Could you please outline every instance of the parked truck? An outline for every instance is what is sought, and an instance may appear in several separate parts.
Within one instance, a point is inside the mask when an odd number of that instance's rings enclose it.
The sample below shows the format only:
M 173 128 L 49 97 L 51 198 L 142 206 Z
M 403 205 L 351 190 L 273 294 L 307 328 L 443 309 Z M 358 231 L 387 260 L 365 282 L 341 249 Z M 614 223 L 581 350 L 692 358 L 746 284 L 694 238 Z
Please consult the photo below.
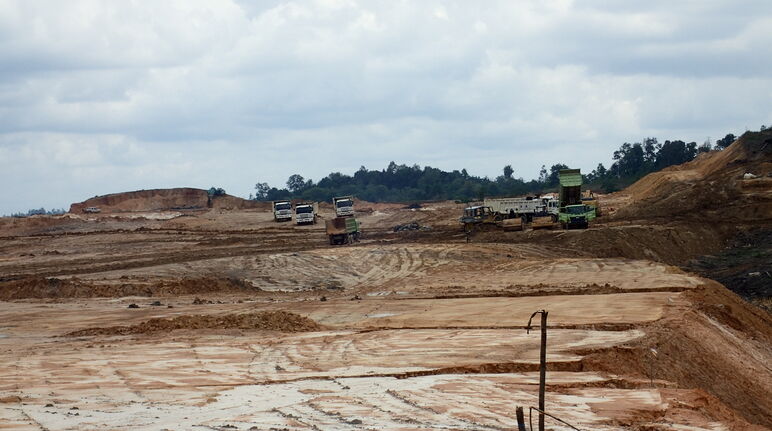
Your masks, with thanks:
M 286 200 L 278 200 L 272 202 L 272 206 L 275 222 L 287 221 L 291 221 L 292 217 L 292 206 L 290 201 Z
M 564 229 L 579 228 L 585 229 L 589 227 L 589 221 L 595 218 L 595 209 L 583 203 L 581 190 L 582 182 L 581 174 L 579 169 L 565 169 L 559 171 L 560 193 L 560 208 L 558 216 L 559 221 Z
M 534 216 L 542 216 L 548 214 L 554 214 L 557 218 L 558 210 L 558 203 L 554 199 L 547 197 L 537 197 L 528 196 L 526 197 L 488 198 L 484 198 L 483 206 L 489 207 L 491 211 L 499 215 L 499 219 L 523 218 L 525 222 L 531 222 Z
M 361 235 L 360 224 L 354 217 L 338 217 L 326 220 L 326 232 L 331 245 L 335 245 L 351 243 L 357 241 Z
M 297 225 L 308 224 L 315 224 L 318 211 L 317 203 L 300 203 L 295 206 L 295 219 Z
M 354 217 L 353 202 L 353 196 L 343 196 L 341 197 L 333 197 L 332 201 L 337 217 Z

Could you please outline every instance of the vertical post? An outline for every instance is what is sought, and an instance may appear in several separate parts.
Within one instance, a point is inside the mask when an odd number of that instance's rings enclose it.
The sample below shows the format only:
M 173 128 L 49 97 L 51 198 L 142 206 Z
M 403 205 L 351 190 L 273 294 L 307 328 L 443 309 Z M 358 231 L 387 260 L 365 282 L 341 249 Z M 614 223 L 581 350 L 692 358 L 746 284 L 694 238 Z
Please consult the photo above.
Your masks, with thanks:
M 523 408 L 519 405 L 516 409 L 516 415 L 518 427 L 518 431 L 527 431 L 525 425 L 524 415 Z
M 547 335 L 547 318 L 548 312 L 544 309 L 541 313 L 541 337 L 540 360 L 540 371 L 539 394 L 539 431 L 544 431 L 544 420 L 545 402 L 546 380 L 546 357 Z
M 547 320 L 548 312 L 545 310 L 538 310 L 532 314 L 525 329 L 526 329 L 527 333 L 533 328 L 531 326 L 532 320 L 537 314 L 541 314 L 541 321 L 540 325 L 541 333 L 540 360 L 539 402 L 539 431 L 544 431 L 545 392 L 546 390 L 546 356 L 547 334 Z

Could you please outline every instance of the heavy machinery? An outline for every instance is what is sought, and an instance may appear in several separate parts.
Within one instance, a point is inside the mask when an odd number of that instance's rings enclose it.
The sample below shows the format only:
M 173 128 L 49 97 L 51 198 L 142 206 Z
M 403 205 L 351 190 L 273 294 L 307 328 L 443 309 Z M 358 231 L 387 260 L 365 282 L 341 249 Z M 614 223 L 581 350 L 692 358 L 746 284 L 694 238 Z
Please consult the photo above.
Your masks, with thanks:
M 576 228 L 585 229 L 589 227 L 589 222 L 594 216 L 594 210 L 588 206 L 583 204 L 579 204 L 575 205 L 571 205 L 561 208 L 561 211 L 559 215 L 559 221 L 564 229 L 569 229 Z
M 540 215 L 544 212 L 557 215 L 558 211 L 558 203 L 554 199 L 547 197 L 537 197 L 528 196 L 526 197 L 488 198 L 484 198 L 483 205 L 491 208 L 492 211 L 501 215 L 503 219 L 520 218 L 525 218 L 525 222 L 530 222 L 535 215 Z
M 582 202 L 582 195 L 581 191 L 582 179 L 580 169 L 565 169 L 559 171 L 560 193 L 560 207 L 558 215 L 558 220 L 564 229 L 579 228 L 585 229 L 589 227 L 589 221 L 595 218 L 595 208 L 592 208 Z
M 286 200 L 278 200 L 272 202 L 272 206 L 275 222 L 287 221 L 291 221 L 292 217 L 292 206 L 290 201 Z
M 332 201 L 337 217 L 354 217 L 353 202 L 353 196 L 343 196 L 341 197 L 333 197 Z
M 486 225 L 495 225 L 502 221 L 504 217 L 500 214 L 493 211 L 487 206 L 472 206 L 464 209 L 464 213 L 460 220 L 464 227 L 464 231 L 468 233 L 478 229 L 478 227 Z
M 335 218 L 326 220 L 326 231 L 331 245 L 336 245 L 352 243 L 358 241 L 361 234 L 360 225 L 358 221 L 353 217 L 337 217 Z
M 306 224 L 315 224 L 318 212 L 318 208 L 316 203 L 300 203 L 295 206 L 295 219 L 297 225 Z
M 586 190 L 582 192 L 582 197 L 581 199 L 583 204 L 587 205 L 593 209 L 596 217 L 600 216 L 601 212 L 600 207 L 596 198 L 594 194 L 591 190 Z
M 557 223 L 558 216 L 553 214 L 537 214 L 532 216 L 532 220 L 530 225 L 531 229 L 551 229 L 555 227 Z

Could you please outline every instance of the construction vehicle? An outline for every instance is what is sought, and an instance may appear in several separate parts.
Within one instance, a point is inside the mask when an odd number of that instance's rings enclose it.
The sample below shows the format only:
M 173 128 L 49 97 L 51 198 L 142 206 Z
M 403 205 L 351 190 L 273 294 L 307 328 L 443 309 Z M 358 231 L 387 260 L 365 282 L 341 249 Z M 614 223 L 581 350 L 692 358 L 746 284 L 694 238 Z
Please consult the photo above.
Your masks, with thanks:
M 460 220 L 464 227 L 464 231 L 468 233 L 477 229 L 478 227 L 486 225 L 495 225 L 501 222 L 504 218 L 501 214 L 494 212 L 489 206 L 472 206 L 464 209 L 464 213 Z
M 595 209 L 590 207 L 582 202 L 582 195 L 581 191 L 582 179 L 580 169 L 565 169 L 559 171 L 560 195 L 560 206 L 558 216 L 558 220 L 564 229 L 579 228 L 585 229 L 589 227 L 589 221 L 595 218 Z
M 300 203 L 295 206 L 295 219 L 297 225 L 306 224 L 316 224 L 316 219 L 318 211 L 318 207 L 316 203 Z
M 292 221 L 292 206 L 290 201 L 286 200 L 278 200 L 272 202 L 272 206 L 275 222 L 287 221 Z
M 361 234 L 360 225 L 358 221 L 353 217 L 337 217 L 332 219 L 326 220 L 326 232 L 331 245 L 336 245 L 352 243 L 358 241 Z
M 537 214 L 532 216 L 532 220 L 530 225 L 531 229 L 552 229 L 556 227 L 558 216 L 553 214 Z
M 501 215 L 503 219 L 524 218 L 526 222 L 531 222 L 534 216 L 544 213 L 548 213 L 557 215 L 558 211 L 558 202 L 549 197 L 534 197 L 528 196 L 526 197 L 488 198 L 484 198 L 483 205 L 491 208 L 492 211 Z
M 525 230 L 526 223 L 524 218 L 507 218 L 496 224 L 499 226 L 505 231 L 520 231 Z
M 594 209 L 596 218 L 601 215 L 600 207 L 596 198 L 593 192 L 589 189 L 582 192 L 582 197 L 581 199 L 584 204 Z
M 353 196 L 343 196 L 341 197 L 333 197 L 332 201 L 337 217 L 354 217 L 353 202 Z

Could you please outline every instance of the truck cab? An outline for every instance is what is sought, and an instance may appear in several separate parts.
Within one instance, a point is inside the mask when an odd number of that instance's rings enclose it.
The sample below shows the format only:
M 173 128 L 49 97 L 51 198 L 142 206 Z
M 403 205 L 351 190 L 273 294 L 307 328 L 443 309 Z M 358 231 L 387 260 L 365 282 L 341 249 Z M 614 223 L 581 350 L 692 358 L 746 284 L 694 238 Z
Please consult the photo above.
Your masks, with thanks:
M 590 220 L 594 219 L 595 210 L 587 205 L 581 204 L 575 204 L 573 205 L 568 205 L 562 208 L 559 213 L 559 220 L 563 227 L 567 229 L 577 228 L 584 229 L 588 228 Z
M 543 198 L 545 212 L 549 214 L 557 216 L 559 212 L 559 202 L 555 199 L 549 199 L 545 198 L 544 200 Z
M 272 205 L 275 222 L 286 221 L 291 221 L 292 217 L 292 206 L 290 201 L 286 200 L 282 200 L 278 201 L 273 201 Z
M 353 196 L 344 196 L 342 197 L 333 197 L 333 204 L 337 217 L 354 217 L 353 200 Z
M 295 219 L 297 225 L 306 224 L 316 224 L 316 212 L 315 205 L 311 203 L 303 203 L 295 206 Z

